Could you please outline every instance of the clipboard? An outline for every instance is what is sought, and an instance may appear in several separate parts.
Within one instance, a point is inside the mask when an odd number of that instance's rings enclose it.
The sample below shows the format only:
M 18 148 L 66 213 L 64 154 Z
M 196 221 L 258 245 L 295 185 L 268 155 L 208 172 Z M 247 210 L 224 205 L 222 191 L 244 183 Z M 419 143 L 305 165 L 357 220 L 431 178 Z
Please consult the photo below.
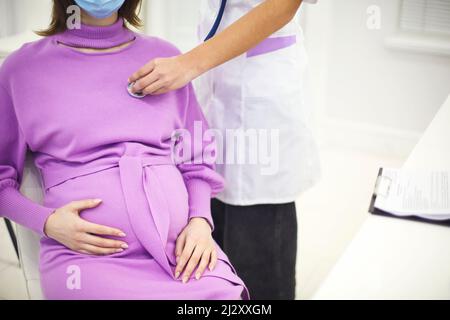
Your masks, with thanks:
M 433 220 L 411 215 L 412 216 L 398 216 L 377 208 L 375 206 L 375 202 L 378 196 L 382 196 L 385 192 L 389 192 L 389 183 L 388 178 L 383 176 L 383 168 L 380 168 L 377 177 L 370 203 L 369 209 L 369 213 L 376 215 L 400 219 L 413 221 L 426 223 L 444 226 L 450 227 L 450 220 Z

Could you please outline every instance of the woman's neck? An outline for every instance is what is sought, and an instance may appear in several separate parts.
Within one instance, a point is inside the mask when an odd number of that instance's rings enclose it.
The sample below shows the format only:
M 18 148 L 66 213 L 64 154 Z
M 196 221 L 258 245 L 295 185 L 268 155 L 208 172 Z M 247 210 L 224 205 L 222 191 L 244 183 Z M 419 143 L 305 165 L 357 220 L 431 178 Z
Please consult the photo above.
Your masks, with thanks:
M 82 9 L 81 16 L 81 22 L 86 25 L 97 26 L 109 26 L 113 24 L 117 21 L 118 17 L 118 13 L 117 12 L 112 15 L 109 17 L 100 19 L 98 18 L 93 17 L 89 15 L 83 10 Z M 108 48 L 96 49 L 98 48 L 74 48 L 82 52 L 88 52 L 86 53 L 93 52 L 101 51 L 106 52 L 112 52 L 120 49 L 128 45 L 132 42 L 129 42 L 116 46 Z
M 105 19 L 98 19 L 88 16 L 87 14 L 82 12 L 81 27 L 77 29 L 69 29 L 61 33 L 56 36 L 58 44 L 71 47 L 83 52 L 106 51 L 114 51 L 129 45 L 135 40 L 135 34 L 125 27 L 123 18 L 120 18 L 117 13 Z
M 117 12 L 112 15 L 109 17 L 100 19 L 98 18 L 93 17 L 89 15 L 84 11 L 82 9 L 81 14 L 81 21 L 83 24 L 95 26 L 108 26 L 113 24 L 117 21 L 118 17 L 118 13 Z

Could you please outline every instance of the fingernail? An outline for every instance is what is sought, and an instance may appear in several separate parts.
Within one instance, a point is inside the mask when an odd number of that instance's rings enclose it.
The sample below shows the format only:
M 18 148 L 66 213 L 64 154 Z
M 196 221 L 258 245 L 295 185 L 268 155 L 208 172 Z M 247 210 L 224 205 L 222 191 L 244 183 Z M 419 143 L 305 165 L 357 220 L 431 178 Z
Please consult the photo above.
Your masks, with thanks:
M 101 199 L 95 199 L 94 201 L 95 203 L 99 203 L 103 200 Z
M 209 267 L 210 272 L 211 271 L 213 270 L 213 269 L 211 265 Z
M 199 280 L 201 276 L 200 273 L 196 273 L 195 277 L 197 281 L 198 280 Z
M 175 278 L 178 278 L 180 276 L 180 272 L 178 270 L 175 274 Z
M 126 243 L 122 243 L 124 244 L 121 244 L 121 248 L 126 249 L 129 247 Z
M 116 252 L 118 253 L 123 252 L 123 249 L 117 249 Z
M 187 283 L 188 281 L 188 277 L 186 276 L 184 276 L 182 280 L 183 283 Z
M 117 235 L 121 237 L 126 237 L 126 234 L 122 232 L 121 232 Z

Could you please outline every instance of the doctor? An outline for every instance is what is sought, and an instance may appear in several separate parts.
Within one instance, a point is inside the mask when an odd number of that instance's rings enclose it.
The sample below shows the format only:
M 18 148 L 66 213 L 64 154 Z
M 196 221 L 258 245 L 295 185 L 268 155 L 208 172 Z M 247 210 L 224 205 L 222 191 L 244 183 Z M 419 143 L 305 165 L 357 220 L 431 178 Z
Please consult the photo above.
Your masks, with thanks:
M 226 189 L 212 202 L 213 216 L 216 225 L 213 236 L 227 254 L 249 289 L 252 299 L 295 299 L 295 269 L 297 246 L 297 219 L 295 201 L 301 192 L 312 186 L 317 179 L 319 171 L 317 152 L 308 122 L 308 105 L 305 101 L 302 77 L 306 63 L 302 32 L 295 19 L 302 0 L 203 0 L 199 37 L 204 40 L 214 27 L 218 27 L 216 35 L 190 51 L 179 56 L 152 60 L 129 78 L 129 82 L 134 84 L 132 90 L 137 93 L 156 95 L 180 88 L 201 75 L 199 81 L 207 116 L 212 128 L 217 128 L 224 138 L 230 130 L 249 132 L 255 129 L 269 139 L 271 170 L 267 170 L 267 161 L 234 163 L 225 157 L 223 163 L 217 164 L 217 170 L 226 178 Z M 259 143 L 236 147 L 235 139 L 224 139 L 224 154 L 247 152 L 261 147 L 262 136 L 258 136 Z M 180 250 L 177 269 L 183 270 L 192 252 Z

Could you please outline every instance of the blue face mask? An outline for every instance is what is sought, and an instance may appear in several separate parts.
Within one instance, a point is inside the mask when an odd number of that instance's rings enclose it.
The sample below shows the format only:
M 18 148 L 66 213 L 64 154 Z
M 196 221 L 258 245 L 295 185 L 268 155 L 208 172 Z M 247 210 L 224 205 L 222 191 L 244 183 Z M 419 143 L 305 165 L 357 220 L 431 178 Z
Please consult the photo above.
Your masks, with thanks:
M 118 11 L 125 1 L 126 0 L 75 0 L 76 4 L 85 11 L 91 16 L 99 19 L 108 17 Z

